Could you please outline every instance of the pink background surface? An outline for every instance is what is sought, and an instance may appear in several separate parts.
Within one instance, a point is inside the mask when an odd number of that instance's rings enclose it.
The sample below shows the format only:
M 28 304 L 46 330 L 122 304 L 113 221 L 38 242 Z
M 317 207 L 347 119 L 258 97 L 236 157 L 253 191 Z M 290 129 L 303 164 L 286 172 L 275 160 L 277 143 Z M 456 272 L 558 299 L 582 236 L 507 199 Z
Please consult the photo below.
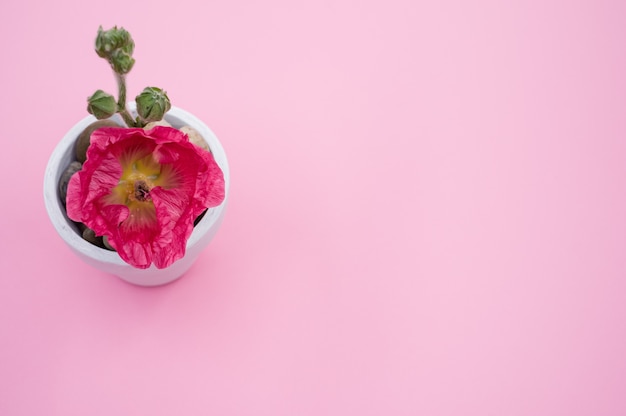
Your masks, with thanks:
M 108 2 L 106 7 L 84 1 L 4 1 L 0 7 L 1 71 L 2 202 L 0 209 L 0 415 L 626 415 L 626 109 L 626 3 L 618 1 L 242 1 Z M 199 116 L 217 133 L 229 156 L 232 178 L 229 208 L 222 229 L 188 274 L 174 284 L 154 289 L 137 288 L 82 264 L 62 242 L 47 217 L 42 198 L 43 173 L 50 153 L 66 131 L 85 114 L 85 98 L 98 88 L 116 90 L 108 65 L 91 50 L 98 25 L 124 25 L 135 37 L 137 64 L 128 78 L 131 98 L 148 84 L 166 88 L 174 104 Z

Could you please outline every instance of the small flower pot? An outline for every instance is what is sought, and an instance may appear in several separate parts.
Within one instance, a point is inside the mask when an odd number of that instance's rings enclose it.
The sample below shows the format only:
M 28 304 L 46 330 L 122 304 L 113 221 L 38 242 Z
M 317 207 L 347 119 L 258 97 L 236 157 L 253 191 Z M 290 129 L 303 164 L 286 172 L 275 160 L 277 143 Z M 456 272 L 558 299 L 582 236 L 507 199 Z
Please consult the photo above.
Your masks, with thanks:
M 169 283 L 181 277 L 193 264 L 201 252 L 209 243 L 216 233 L 223 219 L 227 202 L 229 183 L 229 170 L 226 155 L 221 144 L 213 132 L 201 121 L 191 114 L 181 109 L 173 107 L 163 118 L 177 129 L 187 125 L 198 131 L 207 143 L 223 173 L 225 184 L 225 198 L 221 205 L 209 209 L 195 227 L 187 242 L 185 256 L 166 268 L 160 270 L 153 265 L 146 269 L 138 269 L 124 262 L 116 252 L 101 248 L 83 239 L 75 223 L 67 217 L 66 210 L 59 191 L 59 182 L 63 173 L 74 159 L 74 147 L 77 138 L 84 129 L 96 120 L 93 116 L 86 117 L 71 128 L 53 151 L 46 168 L 44 180 L 44 198 L 47 211 L 53 225 L 66 244 L 84 261 L 99 270 L 115 275 L 132 284 L 143 286 L 157 286 Z M 129 103 L 128 108 L 132 113 L 135 109 L 135 103 Z

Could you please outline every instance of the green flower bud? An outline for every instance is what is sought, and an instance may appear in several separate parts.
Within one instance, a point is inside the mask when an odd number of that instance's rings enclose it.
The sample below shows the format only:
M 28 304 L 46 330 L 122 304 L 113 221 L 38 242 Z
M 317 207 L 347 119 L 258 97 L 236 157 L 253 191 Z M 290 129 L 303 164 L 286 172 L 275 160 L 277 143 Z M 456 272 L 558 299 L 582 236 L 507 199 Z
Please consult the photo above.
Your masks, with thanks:
M 135 62 L 135 60 L 130 55 L 123 51 L 118 49 L 112 52 L 109 62 L 111 66 L 115 72 L 121 75 L 127 74 L 132 68 Z
M 87 111 L 95 116 L 99 120 L 106 119 L 112 116 L 117 112 L 117 104 L 113 96 L 101 90 L 97 90 L 92 96 L 88 98 L 88 104 Z
M 132 56 L 134 49 L 134 42 L 129 33 L 124 29 L 115 27 L 105 32 L 100 25 L 95 43 L 95 48 L 97 55 L 107 60 L 115 72 L 121 75 L 128 73 L 132 68 L 135 62 Z
M 137 108 L 137 112 L 141 119 L 142 119 L 146 122 L 160 121 L 164 115 L 171 107 L 170 101 L 165 91 L 162 90 L 156 87 L 146 87 L 136 98 Z

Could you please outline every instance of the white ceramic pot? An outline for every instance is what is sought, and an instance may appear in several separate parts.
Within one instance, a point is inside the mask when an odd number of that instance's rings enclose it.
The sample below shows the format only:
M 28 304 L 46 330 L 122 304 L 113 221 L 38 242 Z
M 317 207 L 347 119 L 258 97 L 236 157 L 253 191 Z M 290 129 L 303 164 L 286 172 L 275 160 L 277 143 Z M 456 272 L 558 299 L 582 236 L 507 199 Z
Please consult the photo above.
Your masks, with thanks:
M 64 171 L 74 159 L 74 148 L 76 139 L 84 129 L 96 120 L 93 116 L 86 117 L 71 128 L 54 150 L 49 160 L 44 176 L 44 196 L 46 208 L 53 225 L 64 241 L 83 261 L 100 270 L 117 276 L 130 283 L 143 286 L 158 286 L 174 281 L 183 275 L 193 264 L 202 250 L 206 247 L 216 233 L 223 219 L 227 202 L 230 179 L 228 163 L 224 149 L 214 133 L 200 120 L 191 114 L 173 106 L 164 117 L 172 126 L 178 128 L 187 125 L 198 131 L 207 142 L 217 163 L 223 171 L 225 183 L 225 199 L 221 205 L 209 209 L 201 220 L 195 227 L 187 243 L 185 256 L 166 269 L 157 269 L 153 264 L 147 269 L 138 269 L 124 262 L 117 253 L 96 246 L 84 240 L 73 222 L 68 218 L 59 194 L 59 180 Z M 129 103 L 128 107 L 132 114 L 135 109 L 134 103 Z

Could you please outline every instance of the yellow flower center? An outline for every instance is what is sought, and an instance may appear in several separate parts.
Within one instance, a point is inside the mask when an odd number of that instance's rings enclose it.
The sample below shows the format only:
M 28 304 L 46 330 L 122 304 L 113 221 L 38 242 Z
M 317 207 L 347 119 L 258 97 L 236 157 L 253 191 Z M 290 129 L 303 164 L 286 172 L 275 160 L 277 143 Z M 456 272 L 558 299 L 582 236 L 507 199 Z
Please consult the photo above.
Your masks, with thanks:
M 124 199 L 126 205 L 133 202 L 142 202 L 151 201 L 150 193 L 151 189 L 155 186 L 153 182 L 159 176 L 153 175 L 147 176 L 143 173 L 139 172 L 134 172 L 129 175 L 121 178 L 117 186 L 113 190 L 113 192 L 118 193 L 120 198 Z
M 151 153 L 141 155 L 139 150 L 130 150 L 120 158 L 122 173 L 117 185 L 111 189 L 111 193 L 103 198 L 106 204 L 119 204 L 127 206 L 130 211 L 128 220 L 132 223 L 140 219 L 152 221 L 156 221 L 156 213 L 151 194 L 152 189 L 157 186 L 167 189 L 177 186 L 178 182 L 175 170 L 171 165 L 167 164 L 162 165 L 156 161 Z
M 132 214 L 148 213 L 152 214 L 154 207 L 150 193 L 155 186 L 162 185 L 162 165 L 155 161 L 151 153 L 141 158 L 136 154 L 131 153 L 121 158 L 122 173 L 118 183 L 105 198 L 105 202 L 111 204 L 122 204 L 130 208 Z
M 154 160 L 151 154 L 147 156 L 136 160 L 131 163 L 122 163 L 123 170 L 118 184 L 111 193 L 116 194 L 118 201 L 130 206 L 134 202 L 151 202 L 150 191 L 155 185 L 155 181 L 159 178 L 161 171 L 161 165 Z

